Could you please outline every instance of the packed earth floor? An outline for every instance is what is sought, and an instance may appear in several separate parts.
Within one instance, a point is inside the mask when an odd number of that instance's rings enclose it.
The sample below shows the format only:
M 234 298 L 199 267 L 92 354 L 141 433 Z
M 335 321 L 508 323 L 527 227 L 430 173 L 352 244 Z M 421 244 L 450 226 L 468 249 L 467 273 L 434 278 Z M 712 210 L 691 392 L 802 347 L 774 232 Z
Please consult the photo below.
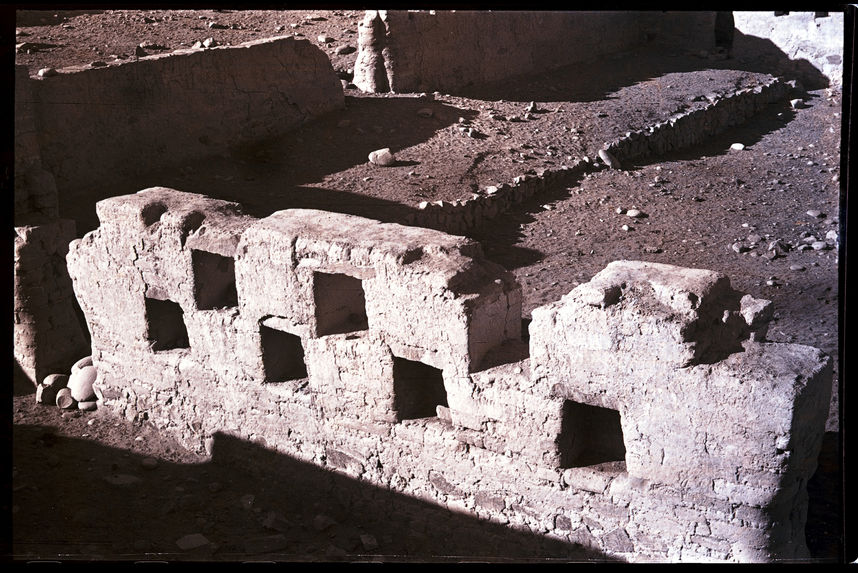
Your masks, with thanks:
M 240 202 L 256 217 L 289 207 L 313 207 L 393 221 L 422 201 L 456 201 L 519 176 L 594 156 L 605 143 L 699 104 L 711 93 L 728 93 L 777 75 L 787 56 L 740 49 L 756 41 L 737 33 L 734 58 L 716 61 L 700 55 L 649 49 L 490 86 L 473 86 L 456 94 L 364 94 L 349 84 L 355 53 L 341 46 L 356 46 L 359 11 L 111 11 L 18 12 L 17 42 L 31 44 L 16 56 L 34 75 L 39 68 L 86 64 L 107 58 L 131 58 L 139 44 L 152 54 L 187 47 L 210 36 L 222 45 L 290 33 L 302 34 L 325 50 L 344 83 L 346 107 L 291 134 L 231 155 L 160 168 L 138 180 L 96 184 L 87 196 L 60 197 L 60 216 L 76 219 L 80 235 L 96 227 L 94 201 L 158 185 Z M 525 323 L 534 308 L 556 300 L 617 259 L 644 260 L 723 272 L 738 290 L 775 303 L 768 340 L 815 346 L 835 357 L 834 392 L 818 471 L 809 485 L 808 544 L 814 559 L 837 561 L 842 545 L 841 467 L 838 386 L 838 283 L 840 212 L 840 92 L 821 78 L 802 77 L 788 100 L 771 105 L 747 122 L 700 145 L 612 169 L 593 167 L 571 185 L 550 189 L 468 233 L 481 242 L 488 257 L 514 272 L 523 289 Z M 230 444 L 207 459 L 185 450 L 144 422 L 129 422 L 106 411 L 68 412 L 35 403 L 33 387 L 15 388 L 12 475 L 13 557 L 22 560 L 544 560 L 606 559 L 554 541 L 517 534 L 449 514 L 418 501 L 380 493 L 378 507 L 353 507 L 347 492 L 354 485 L 250 444 Z M 368 152 L 391 147 L 399 162 L 387 168 L 369 164 Z M 250 457 L 261 462 L 249 468 L 235 461 Z

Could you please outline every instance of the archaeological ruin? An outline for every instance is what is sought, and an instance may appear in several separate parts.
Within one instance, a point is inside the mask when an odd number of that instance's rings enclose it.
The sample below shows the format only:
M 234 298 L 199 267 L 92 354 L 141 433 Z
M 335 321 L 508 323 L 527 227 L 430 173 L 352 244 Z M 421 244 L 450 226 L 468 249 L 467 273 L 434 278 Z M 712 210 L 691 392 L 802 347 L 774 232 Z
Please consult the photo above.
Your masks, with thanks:
M 339 212 L 294 208 L 254 217 L 240 203 L 161 186 L 103 199 L 92 205 L 99 227 L 82 234 L 62 213 L 62 201 L 85 201 L 92 180 L 111 181 L 288 133 L 344 106 L 343 88 L 321 49 L 292 35 L 233 47 L 185 50 L 102 68 L 70 68 L 42 78 L 15 67 L 15 373 L 42 389 L 45 378 L 91 354 L 97 406 L 129 420 L 146 420 L 192 450 L 209 454 L 218 435 L 248 440 L 321 468 L 496 524 L 578 545 L 624 561 L 780 562 L 806 560 L 807 484 L 816 470 L 831 399 L 833 358 L 812 346 L 767 341 L 772 303 L 737 291 L 723 272 L 633 260 L 616 260 L 558 300 L 535 308 L 523 321 L 521 287 L 512 273 L 490 260 L 466 233 L 553 185 L 566 183 L 593 169 L 593 159 L 576 158 L 552 169 L 526 174 L 462 201 L 423 201 L 394 223 Z M 364 92 L 430 92 L 498 79 L 619 52 L 640 43 L 661 42 L 701 50 L 715 13 L 531 13 L 368 10 L 361 24 L 354 84 Z M 666 118 L 605 143 L 598 156 L 619 163 L 689 147 L 741 123 L 790 91 L 786 80 L 776 78 L 698 101 Z M 231 77 L 231 90 L 199 89 L 213 73 Z M 560 59 L 547 58 L 572 32 L 579 44 Z M 541 40 L 521 49 L 514 40 L 522 31 Z M 463 54 L 452 69 L 441 64 L 453 49 Z M 737 27 L 764 26 L 758 21 L 738 18 Z M 447 46 L 453 36 L 474 44 Z

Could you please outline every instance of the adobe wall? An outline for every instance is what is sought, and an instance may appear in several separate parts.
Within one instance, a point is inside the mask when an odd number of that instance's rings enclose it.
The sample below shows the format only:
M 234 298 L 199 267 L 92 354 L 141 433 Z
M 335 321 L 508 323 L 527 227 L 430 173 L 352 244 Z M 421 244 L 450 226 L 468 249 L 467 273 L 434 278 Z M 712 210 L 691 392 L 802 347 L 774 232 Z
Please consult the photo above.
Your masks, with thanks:
M 827 77 L 833 86 L 841 87 L 843 80 L 844 14 L 840 12 L 830 12 L 825 16 L 816 16 L 814 12 L 791 12 L 777 17 L 773 11 L 744 12 L 738 10 L 734 15 L 736 29 L 742 33 L 770 40 L 792 60 L 805 60 Z
M 307 120 L 344 106 L 342 87 L 325 54 L 307 40 L 284 37 L 251 42 L 237 46 L 178 50 L 168 54 L 147 56 L 135 62 L 109 63 L 101 67 L 86 66 L 61 69 L 55 75 L 28 79 L 34 121 L 44 167 L 53 174 L 60 192 L 126 177 L 151 169 L 153 165 L 166 166 L 194 158 L 225 153 L 231 147 L 283 134 Z
M 450 93 L 470 85 L 479 85 L 518 75 L 541 72 L 627 50 L 646 42 L 664 43 L 691 50 L 712 48 L 714 44 L 714 12 L 660 13 L 620 11 L 436 11 L 368 10 L 359 28 L 359 49 L 354 71 L 354 83 L 359 89 L 369 92 L 404 92 L 441 91 Z
M 159 187 L 98 202 L 99 228 L 69 245 L 68 267 L 91 332 L 99 404 L 132 419 L 147 419 L 196 449 L 211 448 L 214 434 L 232 435 L 361 480 L 514 528 L 579 544 L 630 561 L 768 561 L 805 558 L 806 481 L 813 475 L 822 439 L 831 386 L 831 359 L 813 347 L 764 341 L 771 303 L 736 292 L 719 272 L 619 260 L 559 300 L 533 311 L 529 345 L 521 339 L 521 293 L 511 274 L 484 258 L 478 243 L 436 231 L 311 210 L 286 210 L 259 220 L 243 215 L 239 205 Z

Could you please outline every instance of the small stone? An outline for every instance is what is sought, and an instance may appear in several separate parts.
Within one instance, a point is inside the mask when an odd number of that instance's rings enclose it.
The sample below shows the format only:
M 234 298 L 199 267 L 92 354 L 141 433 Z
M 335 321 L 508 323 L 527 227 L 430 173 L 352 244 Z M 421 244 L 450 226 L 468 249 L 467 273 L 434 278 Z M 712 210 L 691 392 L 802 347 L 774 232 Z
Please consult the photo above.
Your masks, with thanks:
M 384 166 L 391 166 L 395 164 L 396 160 L 394 155 L 388 147 L 371 152 L 369 155 L 369 161 L 375 165 Z
M 211 37 L 204 39 L 201 45 L 205 48 L 210 48 L 220 45 Z
M 320 43 L 329 43 L 335 41 L 334 38 L 331 37 L 323 34 L 318 36 L 317 39 Z
M 620 163 L 611 153 L 603 149 L 599 149 L 598 154 L 599 158 L 609 167 L 613 169 L 620 169 L 621 167 Z
M 629 225 L 625 224 L 621 226 L 621 230 L 625 231 L 629 231 L 632 229 Z
M 824 250 L 829 248 L 829 246 L 826 242 L 822 241 L 816 241 L 811 244 L 812 249 L 815 250 Z
M 360 537 L 361 543 L 365 550 L 369 551 L 373 551 L 379 548 L 379 543 L 373 535 L 369 534 L 361 534 Z
M 62 374 L 52 374 L 45 377 L 41 384 L 46 387 L 50 387 L 57 391 L 62 388 L 67 387 L 69 376 Z
M 428 118 L 432 117 L 434 113 L 432 109 L 430 108 L 421 108 L 416 111 L 417 115 L 421 117 Z
M 62 388 L 57 392 L 55 402 L 57 406 L 62 409 L 71 409 L 75 407 L 76 403 L 74 399 L 71 394 L 71 390 L 67 388 Z
M 485 189 L 485 193 L 488 195 L 492 195 L 496 194 L 499 190 L 497 186 L 496 186 L 490 185 L 492 186 L 487 186 Z
M 837 241 L 839 237 L 838 232 L 834 230 L 829 230 L 826 234 L 825 238 L 829 241 Z
M 793 109 L 801 109 L 805 107 L 803 99 L 797 98 L 798 99 L 794 99 L 790 100 L 790 104 Z
M 350 45 L 343 45 L 336 48 L 335 53 L 338 55 L 345 55 L 350 54 L 356 51 L 356 48 Z
M 808 216 L 816 218 L 824 218 L 825 216 L 821 211 L 817 210 L 808 210 L 806 213 Z
M 78 402 L 78 409 L 82 411 L 93 411 L 97 410 L 97 400 L 90 400 L 88 401 L 82 401 Z
M 338 523 L 335 520 L 326 515 L 322 514 L 315 515 L 313 522 L 313 526 L 315 530 L 320 532 L 328 529 Z
M 731 249 L 737 253 L 741 253 L 745 252 L 749 250 L 748 247 L 745 246 L 738 242 L 731 245 Z
M 209 545 L 211 542 L 203 535 L 199 533 L 195 533 L 186 535 L 177 540 L 176 544 L 180 549 L 184 551 L 196 549 Z
M 144 469 L 151 470 L 157 468 L 159 464 L 157 459 L 150 457 L 146 457 L 141 461 L 141 465 Z
M 740 151 L 745 149 L 745 145 L 741 143 L 735 143 L 730 146 L 730 150 Z
M 227 29 L 230 28 L 226 25 L 215 22 L 209 22 L 208 27 L 208 28 L 213 29 Z
M 549 204 L 544 204 L 540 206 L 543 208 L 541 209 L 548 211 L 553 210 L 553 206 Z
M 792 264 L 794 265 L 790 265 L 789 269 L 792 271 L 804 271 L 806 267 L 800 264 Z
M 40 77 L 47 77 L 56 76 L 58 72 L 53 68 L 49 67 L 45 68 L 43 68 L 38 71 L 37 75 Z
M 630 209 L 625 213 L 627 217 L 634 218 L 642 218 L 646 216 L 643 212 L 637 209 Z
M 624 214 L 626 213 L 626 209 L 622 207 L 617 207 L 615 211 L 616 211 L 617 214 Z
M 762 241 L 762 237 L 760 235 L 756 234 L 752 234 L 747 237 L 748 244 L 755 245 L 758 243 Z

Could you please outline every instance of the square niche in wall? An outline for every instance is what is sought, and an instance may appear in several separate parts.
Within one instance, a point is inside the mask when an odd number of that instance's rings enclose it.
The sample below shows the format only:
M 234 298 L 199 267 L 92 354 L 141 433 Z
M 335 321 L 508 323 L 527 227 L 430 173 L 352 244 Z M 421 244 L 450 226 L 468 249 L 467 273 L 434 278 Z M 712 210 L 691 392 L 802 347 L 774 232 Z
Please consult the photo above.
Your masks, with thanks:
M 560 458 L 560 464 L 563 468 L 588 466 L 608 462 L 625 460 L 625 451 L 619 411 L 611 409 L 565 400 L 562 409 L 561 433 L 558 439 Z
M 196 305 L 199 310 L 209 310 L 234 307 L 238 304 L 236 285 L 234 258 L 199 250 L 192 250 L 192 264 L 194 280 L 194 290 Z
M 394 409 L 396 413 L 397 421 L 420 418 L 433 417 L 437 415 L 437 406 L 448 407 L 447 397 L 441 370 L 420 362 L 394 357 L 393 372 Z
M 161 351 L 179 348 L 189 348 L 189 341 L 182 308 L 178 303 L 168 300 L 161 300 L 145 297 L 145 313 L 147 325 L 147 338 L 153 351 Z
M 316 324 L 316 335 L 322 336 L 352 332 L 368 329 L 365 295 L 361 279 L 344 274 L 335 274 L 319 272 L 315 272 L 313 279 L 313 288 Z
M 300 379 L 308 376 L 304 356 L 304 351 L 300 336 L 260 324 L 260 331 L 264 377 L 264 383 L 274 383 Z

